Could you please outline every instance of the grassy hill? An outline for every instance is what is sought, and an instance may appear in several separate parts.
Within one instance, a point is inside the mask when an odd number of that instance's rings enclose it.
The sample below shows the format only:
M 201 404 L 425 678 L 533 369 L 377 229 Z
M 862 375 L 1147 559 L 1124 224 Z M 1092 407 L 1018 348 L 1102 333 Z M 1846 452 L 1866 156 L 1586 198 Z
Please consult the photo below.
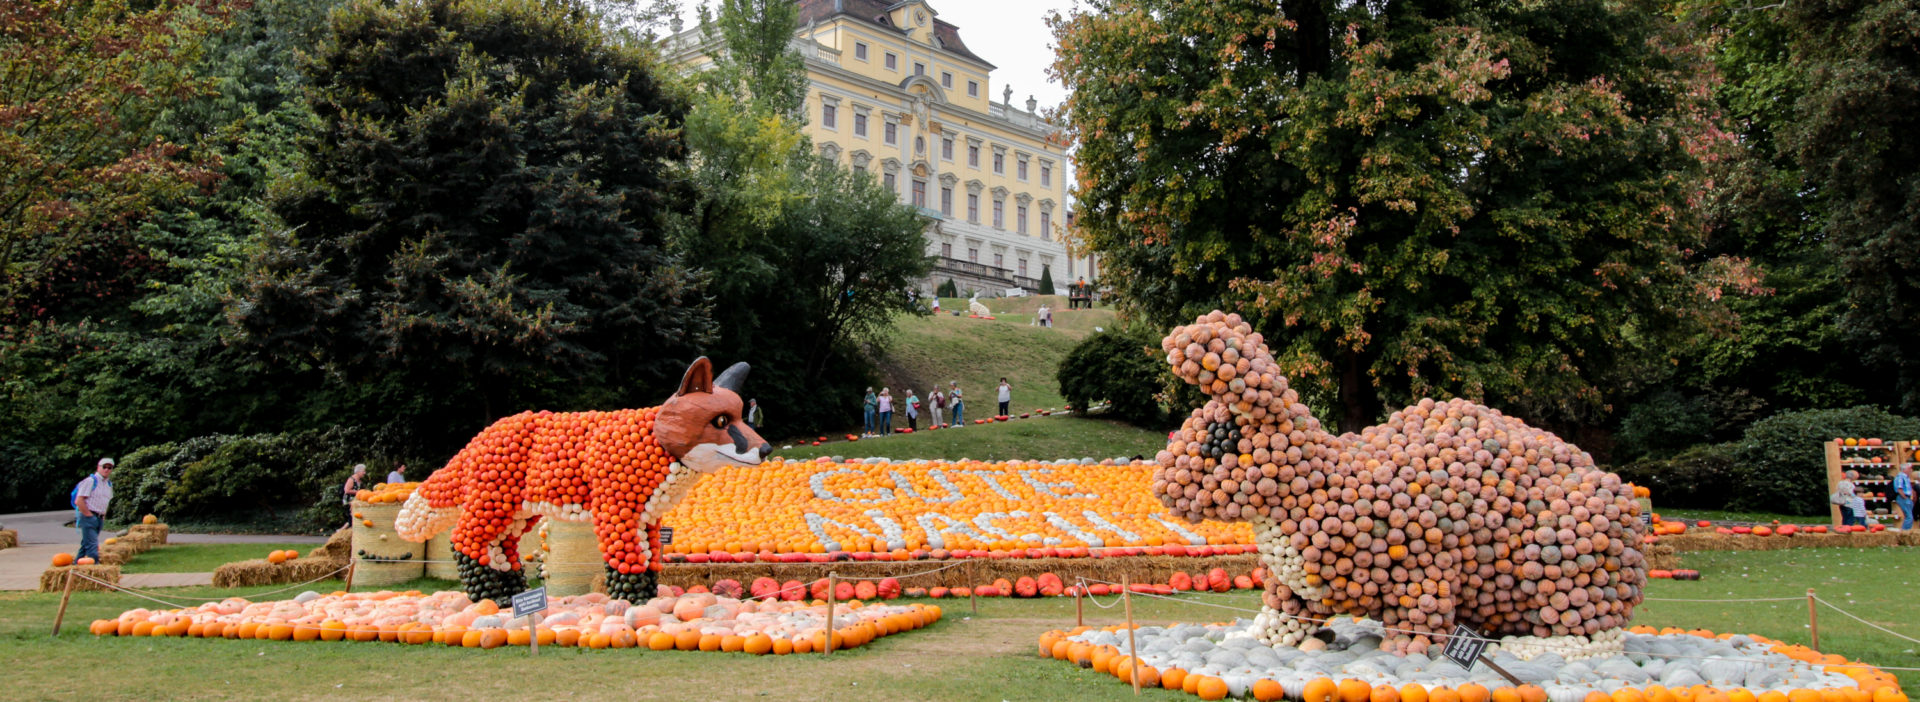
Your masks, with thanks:
M 1055 416 L 906 434 L 901 434 L 850 442 L 840 441 L 816 447 L 810 445 L 775 451 L 777 456 L 796 460 L 829 456 L 858 457 L 883 456 L 894 460 L 967 458 L 991 461 L 1015 459 L 1107 458 L 1141 456 L 1150 458 L 1166 446 L 1166 433 L 1106 420 L 1066 416 Z
M 1068 310 L 1064 296 L 983 300 L 994 313 L 995 320 L 967 318 L 965 298 L 942 298 L 942 306 L 948 313 L 934 317 L 900 319 L 883 355 L 878 361 L 884 384 L 900 399 L 910 387 L 924 398 L 936 384 L 945 389 L 949 381 L 958 381 L 966 396 L 968 415 L 978 418 L 995 412 L 995 391 L 1000 377 L 1007 377 L 1013 389 L 1012 412 L 1016 414 L 1033 410 L 1059 408 L 1065 404 L 1058 391 L 1056 373 L 1059 362 L 1082 339 L 1098 327 L 1111 327 L 1118 321 L 1112 309 Z M 1031 326 L 1035 311 L 1043 302 L 1055 308 L 1055 328 Z M 959 309 L 961 317 L 949 314 Z

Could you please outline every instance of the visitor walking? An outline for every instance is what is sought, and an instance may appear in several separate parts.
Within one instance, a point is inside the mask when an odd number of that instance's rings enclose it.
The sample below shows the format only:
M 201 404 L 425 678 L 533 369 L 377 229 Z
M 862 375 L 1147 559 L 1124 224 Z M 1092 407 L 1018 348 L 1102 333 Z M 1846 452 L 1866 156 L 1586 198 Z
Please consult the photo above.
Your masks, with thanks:
M 883 435 L 892 433 L 891 421 L 893 412 L 893 399 L 888 388 L 882 387 L 878 399 L 878 432 Z
M 999 384 L 997 398 L 998 402 L 999 416 L 1007 416 L 1010 414 L 1009 410 L 1011 397 L 1010 386 L 1006 378 L 1002 377 Z
M 406 482 L 405 473 L 405 464 L 399 464 L 387 475 L 386 483 L 390 485 L 396 485 Z
M 863 401 L 863 414 L 864 420 L 862 436 L 871 436 L 875 435 L 875 429 L 878 400 L 873 388 L 868 386 Z
M 749 426 L 758 429 L 763 426 L 764 418 L 760 407 L 757 403 L 757 398 L 749 399 L 749 403 L 745 418 Z
M 946 398 L 936 384 L 928 399 L 928 404 L 930 411 L 930 417 L 929 428 L 941 427 L 943 420 L 943 411 Z
M 964 426 L 964 407 L 963 394 L 956 381 L 951 381 L 948 396 L 950 405 L 952 409 L 952 424 L 955 428 Z
M 920 406 L 920 400 L 912 389 L 908 389 L 905 401 L 905 413 L 908 423 L 908 427 L 909 431 L 917 430 L 917 418 L 919 414 Z
M 78 512 L 75 522 L 80 534 L 79 558 L 99 558 L 98 536 L 103 524 L 104 516 L 109 508 L 113 492 L 110 476 L 116 464 L 112 458 L 101 458 L 96 465 L 96 471 L 79 482 L 74 489 L 73 505 Z
M 363 485 L 367 468 L 365 464 L 356 464 L 353 468 L 352 472 L 348 479 L 343 483 L 341 499 L 341 504 L 346 507 L 350 515 L 345 527 L 350 528 L 354 522 L 351 517 L 352 503 L 357 493 Z
M 1902 515 L 1902 523 L 1899 530 L 1905 531 L 1912 529 L 1915 519 L 1914 512 L 1916 492 L 1912 476 L 1912 464 L 1903 464 L 1893 478 L 1892 485 L 1894 499 Z

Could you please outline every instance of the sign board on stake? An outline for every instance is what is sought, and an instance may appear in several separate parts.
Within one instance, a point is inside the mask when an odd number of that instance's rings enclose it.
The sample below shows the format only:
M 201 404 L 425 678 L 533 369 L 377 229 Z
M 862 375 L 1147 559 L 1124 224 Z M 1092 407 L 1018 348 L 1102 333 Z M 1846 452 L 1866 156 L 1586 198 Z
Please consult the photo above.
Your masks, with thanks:
M 660 527 L 659 534 L 660 544 L 664 546 L 672 543 L 674 531 L 672 527 Z
M 548 607 L 547 589 L 543 586 L 515 594 L 511 600 L 512 611 L 515 618 L 527 616 L 545 611 Z
M 1522 681 L 1490 660 L 1482 660 L 1482 655 L 1488 644 L 1486 637 L 1463 625 L 1458 624 L 1448 637 L 1447 643 L 1442 652 L 1444 656 L 1464 669 L 1470 670 L 1476 662 L 1481 662 L 1516 686 L 1523 685 Z

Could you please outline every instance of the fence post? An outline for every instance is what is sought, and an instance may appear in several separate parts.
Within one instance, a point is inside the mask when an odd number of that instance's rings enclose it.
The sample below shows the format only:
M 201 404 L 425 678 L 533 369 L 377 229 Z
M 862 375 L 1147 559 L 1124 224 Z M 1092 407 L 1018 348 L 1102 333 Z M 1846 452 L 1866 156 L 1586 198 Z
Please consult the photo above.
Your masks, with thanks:
M 1085 586 L 1084 581 L 1074 586 L 1075 601 L 1076 609 L 1076 627 L 1080 627 L 1084 626 L 1084 592 Z
M 344 591 L 349 593 L 352 591 L 354 575 L 359 561 L 358 557 L 354 557 L 350 562 L 346 573 Z
M 1816 601 L 1816 594 L 1813 588 L 1807 589 L 1807 602 L 1812 648 L 1818 651 L 1820 646 L 1819 640 L 1817 620 Z
M 836 572 L 830 571 L 827 580 L 828 585 L 827 592 L 827 616 L 824 655 L 830 655 L 834 648 L 833 636 L 837 634 L 834 618 L 835 606 Z
M 52 630 L 52 635 L 57 637 L 60 630 L 73 588 L 74 572 L 70 567 L 66 573 L 62 596 Z
M 1138 674 L 1139 661 L 1135 629 L 1131 603 L 1130 575 L 1122 573 L 1123 600 L 1125 607 L 1126 624 L 1128 631 L 1128 654 L 1131 659 L 1128 670 L 1135 696 L 1140 695 L 1141 685 Z

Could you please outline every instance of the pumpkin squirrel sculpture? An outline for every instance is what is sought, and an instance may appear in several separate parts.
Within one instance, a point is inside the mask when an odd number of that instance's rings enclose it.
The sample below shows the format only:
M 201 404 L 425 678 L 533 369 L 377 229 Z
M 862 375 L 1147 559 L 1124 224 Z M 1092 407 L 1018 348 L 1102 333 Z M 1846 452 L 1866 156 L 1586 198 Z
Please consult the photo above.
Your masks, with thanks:
M 1617 650 L 1648 575 L 1640 548 L 1645 532 L 1631 487 L 1595 465 L 1589 455 L 1556 436 L 1473 402 L 1423 400 L 1392 415 L 1385 424 L 1338 436 L 1325 432 L 1287 383 L 1263 338 L 1238 316 L 1215 311 L 1166 335 L 1162 345 L 1175 374 L 1209 395 L 1158 455 L 1152 490 L 1170 510 L 1189 519 L 1250 520 L 1268 577 L 1258 635 L 1270 645 L 1297 645 L 1336 615 L 1366 616 L 1385 624 L 1383 649 L 1417 653 L 1445 640 L 1455 623 L 1474 627 L 1522 658 L 1550 650 L 1572 660 Z
M 419 543 L 449 528 L 463 584 L 471 598 L 503 601 L 526 588 L 517 542 L 541 517 L 594 524 L 607 570 L 609 596 L 638 603 L 655 596 L 661 557 L 658 523 L 700 476 L 725 466 L 757 466 L 772 449 L 742 417 L 741 389 L 750 366 L 737 362 L 716 379 L 707 357 L 692 362 L 675 394 L 658 408 L 601 412 L 525 412 L 495 421 L 420 486 L 403 506 L 395 527 L 401 538 Z

